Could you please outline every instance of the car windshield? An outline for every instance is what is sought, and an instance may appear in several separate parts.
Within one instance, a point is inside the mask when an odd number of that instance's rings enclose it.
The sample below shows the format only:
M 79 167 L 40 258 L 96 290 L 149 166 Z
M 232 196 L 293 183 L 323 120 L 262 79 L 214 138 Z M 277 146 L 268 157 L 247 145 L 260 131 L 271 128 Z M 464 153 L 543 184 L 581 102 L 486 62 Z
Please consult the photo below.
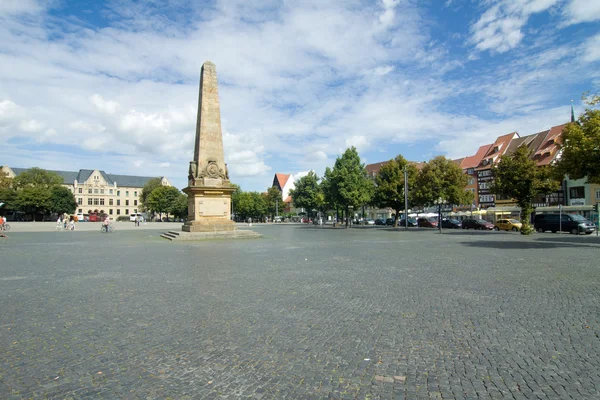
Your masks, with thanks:
M 587 222 L 587 219 L 580 215 L 576 214 L 570 214 L 571 218 L 575 221 L 582 222 Z
M 487 223 L 488 223 L 488 222 L 482 219 L 477 219 L 479 220 L 475 220 L 479 223 L 483 223 L 481 224 Z
M 427 221 L 433 222 L 437 222 L 438 219 L 435 217 L 431 217 L 427 219 L 429 220 Z
M 520 223 L 521 222 L 515 219 L 510 219 L 509 221 L 514 224 Z
M 450 219 L 449 221 L 452 223 L 457 224 L 461 222 L 455 219 Z

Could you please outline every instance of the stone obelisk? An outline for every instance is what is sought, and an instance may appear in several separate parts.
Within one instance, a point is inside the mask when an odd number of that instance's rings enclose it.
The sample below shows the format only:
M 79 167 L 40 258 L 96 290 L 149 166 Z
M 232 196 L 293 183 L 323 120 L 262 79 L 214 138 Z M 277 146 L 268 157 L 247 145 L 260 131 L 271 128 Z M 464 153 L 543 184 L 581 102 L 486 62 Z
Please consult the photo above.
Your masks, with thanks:
M 235 225 L 231 218 L 231 194 L 235 190 L 230 183 L 227 168 L 224 159 L 217 77 L 215 64 L 207 60 L 203 65 L 201 71 L 197 120 L 194 153 L 194 157 L 190 164 L 188 174 L 188 187 L 183 190 L 188 196 L 188 219 L 182 227 L 183 232 L 235 232 Z

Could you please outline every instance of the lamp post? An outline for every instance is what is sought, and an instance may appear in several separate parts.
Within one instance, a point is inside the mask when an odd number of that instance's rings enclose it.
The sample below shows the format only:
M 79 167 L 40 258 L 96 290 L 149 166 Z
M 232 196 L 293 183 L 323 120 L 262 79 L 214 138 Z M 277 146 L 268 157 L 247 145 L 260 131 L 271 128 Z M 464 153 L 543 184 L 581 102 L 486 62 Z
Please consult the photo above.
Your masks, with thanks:
M 408 184 L 407 180 L 408 174 L 407 169 L 407 165 L 406 163 L 403 169 L 404 175 L 404 182 L 405 210 L 405 230 L 408 230 Z
M 434 201 L 434 204 L 438 205 L 438 228 L 441 235 L 442 232 L 442 225 L 441 212 L 442 204 L 446 204 L 446 200 L 441 197 L 438 197 L 438 199 Z
M 558 205 L 559 211 L 559 234 L 563 233 L 562 232 L 562 205 L 560 204 Z

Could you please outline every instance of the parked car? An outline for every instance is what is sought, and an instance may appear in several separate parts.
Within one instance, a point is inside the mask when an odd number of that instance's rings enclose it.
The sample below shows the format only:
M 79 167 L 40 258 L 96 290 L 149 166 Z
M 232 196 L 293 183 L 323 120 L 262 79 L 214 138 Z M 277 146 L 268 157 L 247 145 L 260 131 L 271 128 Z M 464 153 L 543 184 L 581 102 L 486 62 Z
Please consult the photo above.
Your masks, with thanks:
M 570 234 L 579 234 L 581 233 L 590 234 L 594 232 L 596 228 L 592 222 L 577 214 L 553 214 L 539 214 L 535 216 L 534 222 L 534 226 L 537 231 L 540 232 L 550 231 L 554 233 L 558 232 L 559 230 L 572 233 Z
M 366 219 L 365 222 L 366 225 L 374 225 L 375 223 L 376 222 L 372 219 Z
M 273 220 L 274 223 L 280 223 L 282 222 L 282 218 L 279 216 L 275 216 Z
M 449 229 L 461 229 L 462 225 L 461 221 L 454 219 L 450 219 L 444 218 L 446 219 L 442 219 L 442 228 Z
M 418 226 L 417 220 L 409 217 L 408 220 L 408 226 L 410 227 L 414 227 Z M 406 224 L 405 219 L 401 219 L 399 225 L 403 227 L 407 225 Z
M 387 218 L 385 222 L 385 225 L 392 226 L 396 225 L 395 224 L 395 219 L 393 218 Z
M 487 230 L 493 230 L 495 225 L 491 223 L 482 219 L 466 219 L 462 221 L 462 229 L 466 229 Z
M 433 217 L 428 218 L 422 217 L 417 219 L 417 223 L 419 227 L 423 227 L 436 228 L 438 227 L 438 222 L 437 218 Z
M 522 227 L 522 223 L 519 221 L 515 219 L 499 219 L 496 223 L 494 229 L 497 231 L 501 230 L 512 231 L 519 231 Z
M 386 220 L 379 218 L 381 219 L 376 219 L 374 222 L 375 225 L 385 225 Z

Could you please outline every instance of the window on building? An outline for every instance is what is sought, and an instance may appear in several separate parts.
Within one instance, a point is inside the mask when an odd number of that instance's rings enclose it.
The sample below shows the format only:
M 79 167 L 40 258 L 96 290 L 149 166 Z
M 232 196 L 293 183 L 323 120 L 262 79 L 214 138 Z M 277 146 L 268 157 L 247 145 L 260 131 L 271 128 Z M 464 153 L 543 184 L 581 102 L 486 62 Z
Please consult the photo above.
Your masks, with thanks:
M 120 190 L 117 190 L 117 196 L 120 196 Z
M 83 193 L 83 188 L 78 188 L 78 193 L 81 194 Z
M 88 188 L 88 194 L 92 194 L 93 192 L 92 188 Z
M 472 175 L 474 174 L 474 168 L 470 168 L 467 170 L 467 174 Z
M 136 213 L 137 215 L 138 211 L 137 209 L 136 209 L 134 209 L 134 213 Z
M 112 195 L 113 193 L 113 189 L 109 189 L 109 194 Z
M 100 194 L 104 194 L 104 189 L 100 189 Z
M 596 189 L 595 196 L 596 200 L 600 200 L 600 189 L 598 189 L 597 191 Z
M 119 206 L 120 206 L 120 201 L 118 198 L 117 201 L 116 205 Z
M 138 204 L 138 200 L 134 200 L 134 205 L 137 206 Z
M 570 198 L 573 199 L 578 199 L 585 198 L 585 194 L 584 187 L 582 186 L 578 187 L 573 187 L 569 189 Z
M 92 198 L 88 198 L 88 205 L 93 205 L 93 201 Z
M 109 205 L 112 206 L 113 204 L 113 200 L 111 197 L 109 200 Z
M 98 194 L 99 193 L 98 189 L 94 189 L 94 194 Z
M 109 209 L 109 215 L 113 215 L 113 209 Z
M 78 202 L 77 200 L 78 205 L 82 205 L 83 203 L 83 199 L 82 198 L 78 198 Z
M 78 213 L 82 213 L 83 212 L 82 209 L 78 209 Z
M 105 205 L 105 199 L 104 198 L 100 198 L 100 205 Z
M 126 192 L 125 196 L 128 197 L 129 195 L 129 191 L 126 191 Z
M 129 214 L 129 209 L 125 209 L 125 213 L 126 215 Z
M 473 185 L 475 181 L 474 178 L 468 178 L 468 185 Z
M 99 205 L 99 200 L 98 198 L 94 198 L 93 201 L 94 205 Z
M 117 215 L 120 215 L 120 209 L 117 209 L 116 212 Z
M 129 206 L 129 200 L 125 200 L 125 205 L 128 206 Z

